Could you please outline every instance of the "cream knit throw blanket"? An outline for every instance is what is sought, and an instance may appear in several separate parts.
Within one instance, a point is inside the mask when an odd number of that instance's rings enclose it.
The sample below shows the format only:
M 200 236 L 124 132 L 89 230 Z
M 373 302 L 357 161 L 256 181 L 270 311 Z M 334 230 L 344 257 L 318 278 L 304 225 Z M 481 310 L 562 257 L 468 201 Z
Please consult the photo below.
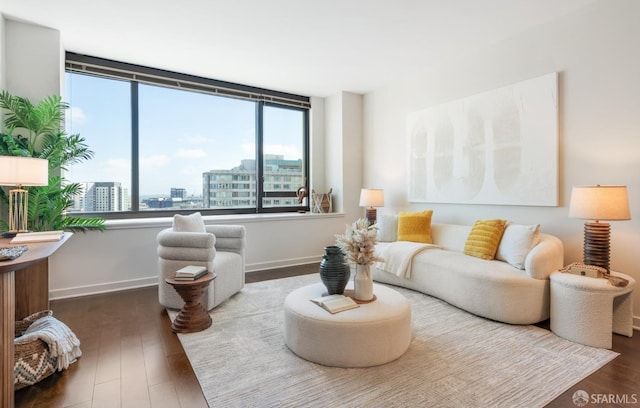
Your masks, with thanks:
M 39 319 L 33 322 L 24 333 L 23 335 L 16 339 L 16 343 L 27 343 L 31 341 L 36 337 L 47 343 L 51 356 L 57 359 L 57 370 L 61 371 L 65 369 L 79 357 L 83 354 L 80 349 L 80 342 L 74 333 L 65 324 L 53 317 L 50 316 Z
M 376 254 L 385 261 L 376 263 L 376 266 L 381 270 L 393 274 L 402 278 L 411 279 L 411 266 L 414 256 L 426 249 L 435 248 L 441 248 L 437 245 L 404 241 L 395 241 L 385 247 Z

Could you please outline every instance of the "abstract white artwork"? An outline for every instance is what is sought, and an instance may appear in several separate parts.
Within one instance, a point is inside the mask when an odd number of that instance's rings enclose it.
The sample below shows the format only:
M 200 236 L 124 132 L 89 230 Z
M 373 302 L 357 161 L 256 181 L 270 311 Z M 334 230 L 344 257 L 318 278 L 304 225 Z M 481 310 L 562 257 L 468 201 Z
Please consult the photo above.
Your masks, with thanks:
M 549 206 L 558 206 L 558 123 L 557 72 L 409 114 L 407 120 L 409 147 L 409 202 Z

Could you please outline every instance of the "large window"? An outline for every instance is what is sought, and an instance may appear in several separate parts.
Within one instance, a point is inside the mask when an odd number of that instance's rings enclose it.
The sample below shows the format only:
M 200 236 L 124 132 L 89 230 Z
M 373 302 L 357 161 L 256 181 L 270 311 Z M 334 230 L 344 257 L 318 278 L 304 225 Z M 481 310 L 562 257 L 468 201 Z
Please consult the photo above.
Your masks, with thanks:
M 211 80 L 73 54 L 67 54 L 66 99 L 70 106 L 67 118 L 67 131 L 72 134 L 79 133 L 96 153 L 93 160 L 69 167 L 67 174 L 69 180 L 83 184 L 84 190 L 70 212 L 103 213 L 106 217 L 152 215 L 198 210 L 204 213 L 239 213 L 293 211 L 303 208 L 295 195 L 300 186 L 308 190 L 309 98 Z

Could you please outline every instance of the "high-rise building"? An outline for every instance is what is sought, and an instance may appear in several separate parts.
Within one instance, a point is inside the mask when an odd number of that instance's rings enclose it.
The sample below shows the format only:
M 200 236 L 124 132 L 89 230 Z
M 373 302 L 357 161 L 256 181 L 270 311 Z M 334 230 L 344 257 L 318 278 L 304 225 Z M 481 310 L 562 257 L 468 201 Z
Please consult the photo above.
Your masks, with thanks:
M 244 159 L 239 166 L 229 170 L 212 170 L 203 173 L 203 204 L 205 208 L 239 208 L 256 207 L 256 161 L 252 159 Z M 277 196 L 281 192 L 294 193 L 299 187 L 304 185 L 304 175 L 302 165 L 302 160 L 285 160 L 283 155 L 265 155 L 264 166 L 264 180 L 263 184 L 264 190 L 268 195 L 263 198 L 262 207 L 299 206 L 296 196 Z
M 127 188 L 122 187 L 120 182 L 86 182 L 82 183 L 82 193 L 76 197 L 74 207 L 69 211 L 94 212 L 101 212 L 124 211 L 129 210 L 129 197 Z
M 170 190 L 170 197 L 173 198 L 186 199 L 187 197 L 187 192 L 185 188 L 180 188 L 172 187 Z

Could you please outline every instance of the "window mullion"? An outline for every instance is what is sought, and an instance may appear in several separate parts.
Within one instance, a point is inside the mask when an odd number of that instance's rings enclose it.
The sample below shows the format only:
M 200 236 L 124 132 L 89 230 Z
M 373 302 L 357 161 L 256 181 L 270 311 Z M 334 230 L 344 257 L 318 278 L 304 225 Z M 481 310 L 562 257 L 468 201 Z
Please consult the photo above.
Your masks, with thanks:
M 131 151 L 131 173 L 131 209 L 134 213 L 140 211 L 140 200 L 139 177 L 139 103 L 138 82 L 134 81 L 131 81 L 131 134 L 132 138 Z
M 263 158 L 264 152 L 263 144 L 264 136 L 263 138 L 264 125 L 263 121 L 264 117 L 264 102 L 257 102 L 256 105 L 256 169 L 257 172 L 256 177 L 256 211 L 259 213 L 263 212 L 264 181 L 264 162 Z

